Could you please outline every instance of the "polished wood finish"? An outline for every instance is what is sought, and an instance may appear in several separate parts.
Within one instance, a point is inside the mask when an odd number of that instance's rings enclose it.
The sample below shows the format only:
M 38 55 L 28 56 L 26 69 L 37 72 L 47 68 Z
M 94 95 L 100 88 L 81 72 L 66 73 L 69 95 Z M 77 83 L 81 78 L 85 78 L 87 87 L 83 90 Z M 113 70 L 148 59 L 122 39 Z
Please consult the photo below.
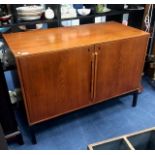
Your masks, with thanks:
M 96 85 L 94 89 L 96 94 L 93 101 L 97 102 L 102 101 L 111 97 L 112 96 L 118 96 L 119 94 L 123 94 L 124 92 L 128 92 L 140 89 L 140 83 L 141 74 L 144 62 L 145 55 L 146 51 L 148 36 L 145 36 L 141 37 L 136 37 L 128 39 L 120 40 L 104 43 L 103 43 L 96 45 L 96 49 L 94 50 L 98 53 L 97 72 Z
M 92 51 L 92 46 L 88 46 L 82 47 L 60 51 L 57 53 L 52 53 L 40 54 L 33 56 L 29 56 L 21 57 L 18 61 L 20 67 L 21 79 L 23 86 L 27 103 L 27 111 L 29 115 L 29 122 L 36 122 L 39 120 L 43 120 L 49 118 L 54 117 L 61 114 L 81 107 L 89 104 L 90 94 L 90 89 L 91 77 L 90 79 L 91 71 L 91 56 L 90 51 Z
M 90 46 L 88 45 L 99 43 L 106 42 L 123 39 L 145 35 L 149 35 L 146 32 L 130 27 L 114 22 L 106 22 L 108 23 L 90 24 L 85 24 L 85 25 L 69 27 L 57 28 L 42 30 L 36 30 L 27 32 L 23 32 L 4 34 L 3 36 L 7 42 L 12 51 L 15 56 L 19 56 L 26 55 L 43 53 L 50 52 L 59 52 L 59 50 L 72 48 L 84 46 Z
M 104 24 L 93 24 L 71 27 L 59 28 L 44 30 L 39 30 L 28 32 L 7 34 L 3 35 L 6 42 L 16 58 L 17 66 L 26 108 L 29 124 L 32 125 L 81 108 L 89 106 L 98 102 L 108 99 L 130 92 L 138 90 L 140 86 L 140 79 L 145 57 L 147 42 L 149 34 L 140 30 L 133 28 L 114 22 L 109 22 Z

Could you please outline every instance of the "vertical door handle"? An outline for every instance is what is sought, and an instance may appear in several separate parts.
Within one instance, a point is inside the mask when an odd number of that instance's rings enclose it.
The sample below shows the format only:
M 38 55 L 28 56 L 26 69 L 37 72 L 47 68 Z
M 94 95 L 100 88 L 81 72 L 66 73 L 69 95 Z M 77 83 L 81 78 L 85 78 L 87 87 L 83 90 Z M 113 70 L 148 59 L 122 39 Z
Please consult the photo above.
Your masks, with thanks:
M 93 88 L 94 86 L 93 90 L 94 89 L 93 93 L 94 91 L 93 96 L 93 101 L 95 99 L 96 95 L 96 89 L 97 75 L 98 61 L 98 52 L 94 52 L 96 53 L 93 55 L 95 55 L 94 59 L 95 63 L 94 61 L 95 66 L 94 67 L 94 85 Z
M 95 53 L 93 52 L 91 56 L 91 101 L 93 101 L 94 95 L 94 79 L 95 65 L 95 58 L 94 60 L 95 56 Z

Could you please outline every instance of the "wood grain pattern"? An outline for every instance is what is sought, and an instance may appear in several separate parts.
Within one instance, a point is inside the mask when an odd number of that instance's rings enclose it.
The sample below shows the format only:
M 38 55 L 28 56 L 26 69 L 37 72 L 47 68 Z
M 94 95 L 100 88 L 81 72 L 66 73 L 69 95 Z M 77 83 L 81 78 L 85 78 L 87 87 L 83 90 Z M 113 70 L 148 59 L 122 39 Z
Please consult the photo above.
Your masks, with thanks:
M 76 108 L 80 108 L 82 106 L 89 104 L 90 100 L 90 86 L 91 66 L 90 68 L 91 62 L 91 55 L 88 50 L 92 48 L 90 45 L 89 47 L 79 48 L 74 49 L 70 50 L 65 50 L 58 53 L 39 54 L 34 56 L 27 56 L 19 58 L 20 68 L 22 77 L 21 81 L 24 85 L 24 89 L 27 101 L 27 106 L 29 117 L 29 122 L 32 123 L 57 115 L 65 113 L 66 111 L 70 111 Z
M 3 36 L 7 42 L 12 51 L 14 55 L 14 56 L 18 56 L 28 54 L 35 54 L 49 52 L 57 52 L 62 49 L 67 49 L 76 47 L 85 46 L 98 43 L 111 41 L 128 38 L 145 35 L 149 34 L 145 32 L 131 27 L 128 27 L 119 23 L 113 22 L 108 22 L 106 23 L 92 24 L 88 24 L 79 26 L 67 27 L 59 28 L 55 28 L 43 30 L 36 30 L 27 32 L 23 32 L 4 34 Z
M 96 45 L 96 49 L 95 49 L 98 53 L 98 64 L 96 84 L 96 91 L 95 102 L 103 101 L 104 100 L 111 97 L 112 96 L 116 96 L 123 93 L 123 92 L 127 92 L 131 90 L 135 90 L 139 89 L 140 84 L 141 74 L 144 63 L 144 59 L 145 57 L 147 44 L 148 36 L 143 36 L 145 37 L 138 37 L 127 39 L 109 42 Z
M 114 22 L 109 22 L 104 24 L 90 24 L 79 26 L 63 28 L 59 28 L 44 30 L 39 30 L 28 32 L 7 34 L 3 35 L 6 42 L 11 49 L 16 59 L 17 66 L 23 93 L 26 110 L 29 123 L 31 125 L 41 122 L 78 109 L 83 108 L 114 97 L 137 90 L 140 86 L 140 81 L 142 69 L 143 68 L 149 34 L 140 30 L 133 28 Z

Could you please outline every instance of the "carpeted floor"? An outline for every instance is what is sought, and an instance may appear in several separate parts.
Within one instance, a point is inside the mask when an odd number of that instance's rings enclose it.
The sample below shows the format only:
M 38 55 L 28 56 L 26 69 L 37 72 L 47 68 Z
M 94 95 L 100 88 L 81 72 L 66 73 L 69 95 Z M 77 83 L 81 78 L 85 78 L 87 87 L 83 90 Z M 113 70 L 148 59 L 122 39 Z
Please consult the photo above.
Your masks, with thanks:
M 9 144 L 9 149 L 15 149 L 19 150 L 28 149 L 37 149 L 64 150 L 62 149 L 69 150 L 80 150 L 87 149 L 87 145 L 95 142 L 114 137 L 129 133 L 148 128 L 155 126 L 155 90 L 150 86 L 146 80 L 143 80 L 144 89 L 143 93 L 139 95 L 138 104 L 135 108 L 131 107 L 132 100 L 132 96 L 123 97 L 121 98 L 112 100 L 72 113 L 47 122 L 37 126 L 36 131 L 36 135 L 38 143 L 36 145 L 32 145 L 29 138 L 28 133 L 24 126 L 23 121 L 20 126 L 22 131 L 24 139 L 25 144 L 21 146 L 15 143 Z

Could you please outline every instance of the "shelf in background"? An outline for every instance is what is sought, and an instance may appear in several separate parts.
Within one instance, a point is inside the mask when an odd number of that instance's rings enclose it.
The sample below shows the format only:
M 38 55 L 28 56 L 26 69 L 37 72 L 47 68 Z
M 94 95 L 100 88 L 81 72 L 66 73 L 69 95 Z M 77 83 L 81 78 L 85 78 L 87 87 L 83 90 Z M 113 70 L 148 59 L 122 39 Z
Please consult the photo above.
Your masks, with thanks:
M 127 13 L 130 13 L 128 11 L 124 10 L 110 10 L 112 11 L 101 13 L 95 13 L 96 18 L 97 17 L 102 16 L 110 16 L 119 15 Z
M 61 19 L 61 21 L 70 20 L 80 19 L 89 18 L 97 17 L 104 16 L 110 16 L 119 15 L 123 14 L 128 13 L 131 11 L 129 10 L 110 10 L 112 11 L 101 13 L 93 13 L 89 15 L 85 16 L 81 16 L 79 15 L 76 17 L 71 18 L 67 18 Z
M 57 18 L 49 20 L 47 19 L 43 19 L 31 21 L 21 21 L 17 20 L 16 22 L 11 21 L 13 22 L 11 24 L 1 25 L 0 28 L 7 27 L 12 27 L 24 25 L 40 24 L 43 23 L 52 23 L 57 22 L 59 23 L 60 21 L 73 20 L 79 19 L 79 20 L 81 19 L 92 18 L 104 16 L 112 16 L 119 15 L 127 13 L 129 13 L 137 11 L 142 11 L 137 9 L 133 10 L 129 10 L 125 9 L 121 10 L 116 10 L 112 9 L 112 10 L 108 12 L 100 13 L 92 12 L 90 15 L 84 16 L 77 15 L 77 17 L 69 18 L 65 18 L 61 19 Z
M 4 25 L 0 26 L 0 28 L 7 27 L 11 27 L 25 25 L 29 25 L 36 24 L 47 23 L 58 22 L 58 19 L 50 19 L 52 20 L 44 19 L 39 19 L 41 20 L 27 21 L 18 21 L 11 24 Z
M 83 16 L 77 15 L 77 17 L 69 18 L 60 19 L 61 21 L 70 20 L 83 19 L 87 18 L 91 18 L 103 16 L 111 16 L 118 15 L 126 13 L 127 13 L 131 12 L 128 10 L 124 10 L 120 11 L 116 10 L 110 10 L 112 11 L 101 13 L 93 13 L 89 15 L 85 16 Z M 47 23 L 58 22 L 58 19 L 56 18 L 54 19 L 49 20 L 47 19 L 43 19 L 31 21 L 18 21 L 14 22 L 11 24 L 4 25 L 0 26 L 0 28 L 7 27 L 11 27 L 25 25 L 30 25 L 34 24 Z
M 23 25 L 33 24 L 46 23 L 56 22 L 59 20 L 55 19 L 50 19 L 52 20 L 46 19 L 39 19 L 41 20 L 27 21 L 18 21 L 12 25 L 18 26 Z
M 96 15 L 92 14 L 91 15 L 83 16 L 78 15 L 77 17 L 69 18 L 65 18 L 61 19 L 61 21 L 70 20 L 81 19 L 88 18 L 92 18 Z

